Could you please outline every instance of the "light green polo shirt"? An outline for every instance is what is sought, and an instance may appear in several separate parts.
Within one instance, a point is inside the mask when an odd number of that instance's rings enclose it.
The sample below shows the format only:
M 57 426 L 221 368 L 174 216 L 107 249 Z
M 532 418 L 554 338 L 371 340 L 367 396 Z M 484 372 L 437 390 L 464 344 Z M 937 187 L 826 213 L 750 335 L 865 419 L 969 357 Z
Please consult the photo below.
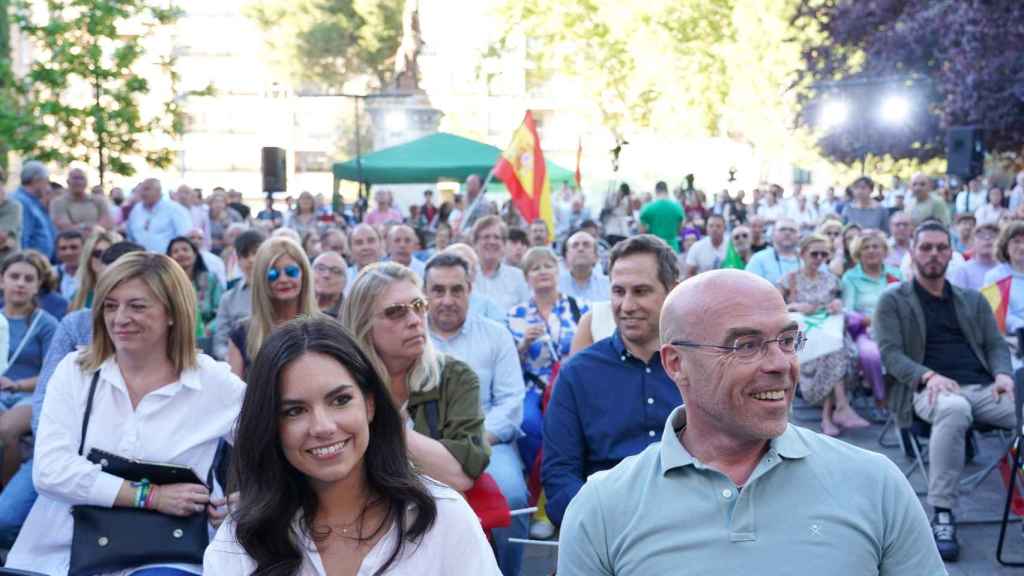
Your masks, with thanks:
M 782 436 L 775 438 L 741 491 L 725 475 L 696 461 L 679 442 L 675 433 L 685 425 L 684 407 L 674 410 L 667 421 L 660 444 L 654 444 L 608 471 L 591 477 L 568 507 L 561 529 L 558 576 L 744 575 L 935 576 L 947 574 L 936 548 L 925 512 L 906 478 L 888 458 L 790 424 Z

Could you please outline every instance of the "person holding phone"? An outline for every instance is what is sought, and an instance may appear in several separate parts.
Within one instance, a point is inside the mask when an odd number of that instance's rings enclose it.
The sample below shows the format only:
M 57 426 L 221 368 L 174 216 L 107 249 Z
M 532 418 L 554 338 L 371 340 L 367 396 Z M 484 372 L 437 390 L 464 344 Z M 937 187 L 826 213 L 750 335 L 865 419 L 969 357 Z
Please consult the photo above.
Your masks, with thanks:
M 144 508 L 179 518 L 208 513 L 211 524 L 218 525 L 226 513 L 221 487 L 190 483 L 144 486 L 106 472 L 85 456 L 95 448 L 123 458 L 186 466 L 200 478 L 207 478 L 221 441 L 230 439 L 244 392 L 244 384 L 223 364 L 196 352 L 196 298 L 189 279 L 175 262 L 165 255 L 139 252 L 123 256 L 103 273 L 96 288 L 96 304 L 92 309 L 94 333 L 91 345 L 65 357 L 56 369 L 45 396 L 35 445 L 34 478 L 39 495 L 7 559 L 6 567 L 59 575 L 68 574 L 75 526 L 71 507 Z M 134 565 L 125 573 L 134 576 L 180 576 L 203 573 L 199 564 Z

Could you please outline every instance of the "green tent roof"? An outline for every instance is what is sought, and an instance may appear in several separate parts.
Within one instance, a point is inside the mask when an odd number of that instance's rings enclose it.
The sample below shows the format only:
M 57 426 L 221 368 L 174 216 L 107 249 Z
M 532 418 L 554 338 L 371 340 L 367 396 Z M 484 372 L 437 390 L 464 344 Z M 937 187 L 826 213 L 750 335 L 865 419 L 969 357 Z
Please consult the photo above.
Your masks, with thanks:
M 334 179 L 360 181 L 371 184 L 427 183 L 442 180 L 464 181 L 472 173 L 484 178 L 494 166 L 501 152 L 497 147 L 451 134 L 438 132 L 401 145 L 383 149 L 360 157 L 361 171 L 355 159 L 333 164 Z M 549 180 L 553 183 L 573 180 L 575 174 L 547 160 Z

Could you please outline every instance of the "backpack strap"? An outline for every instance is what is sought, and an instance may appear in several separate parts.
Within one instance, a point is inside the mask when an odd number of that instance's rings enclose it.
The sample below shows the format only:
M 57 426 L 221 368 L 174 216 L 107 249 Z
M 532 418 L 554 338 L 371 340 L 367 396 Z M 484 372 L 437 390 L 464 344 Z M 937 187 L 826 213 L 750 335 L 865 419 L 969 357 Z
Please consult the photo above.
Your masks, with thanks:
M 576 299 L 572 296 L 567 295 L 567 299 L 569 304 L 571 315 L 575 324 L 578 325 L 580 321 L 582 315 Z

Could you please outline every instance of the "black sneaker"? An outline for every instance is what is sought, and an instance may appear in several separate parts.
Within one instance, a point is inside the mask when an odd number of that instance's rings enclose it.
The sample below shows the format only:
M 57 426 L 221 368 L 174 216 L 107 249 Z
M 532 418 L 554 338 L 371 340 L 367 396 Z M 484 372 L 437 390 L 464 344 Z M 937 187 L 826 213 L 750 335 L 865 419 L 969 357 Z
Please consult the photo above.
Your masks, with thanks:
M 956 529 L 955 518 L 951 512 L 940 512 L 935 514 L 932 523 L 933 534 L 938 550 L 943 561 L 950 562 L 954 562 L 958 560 L 959 552 L 959 546 L 956 534 Z

